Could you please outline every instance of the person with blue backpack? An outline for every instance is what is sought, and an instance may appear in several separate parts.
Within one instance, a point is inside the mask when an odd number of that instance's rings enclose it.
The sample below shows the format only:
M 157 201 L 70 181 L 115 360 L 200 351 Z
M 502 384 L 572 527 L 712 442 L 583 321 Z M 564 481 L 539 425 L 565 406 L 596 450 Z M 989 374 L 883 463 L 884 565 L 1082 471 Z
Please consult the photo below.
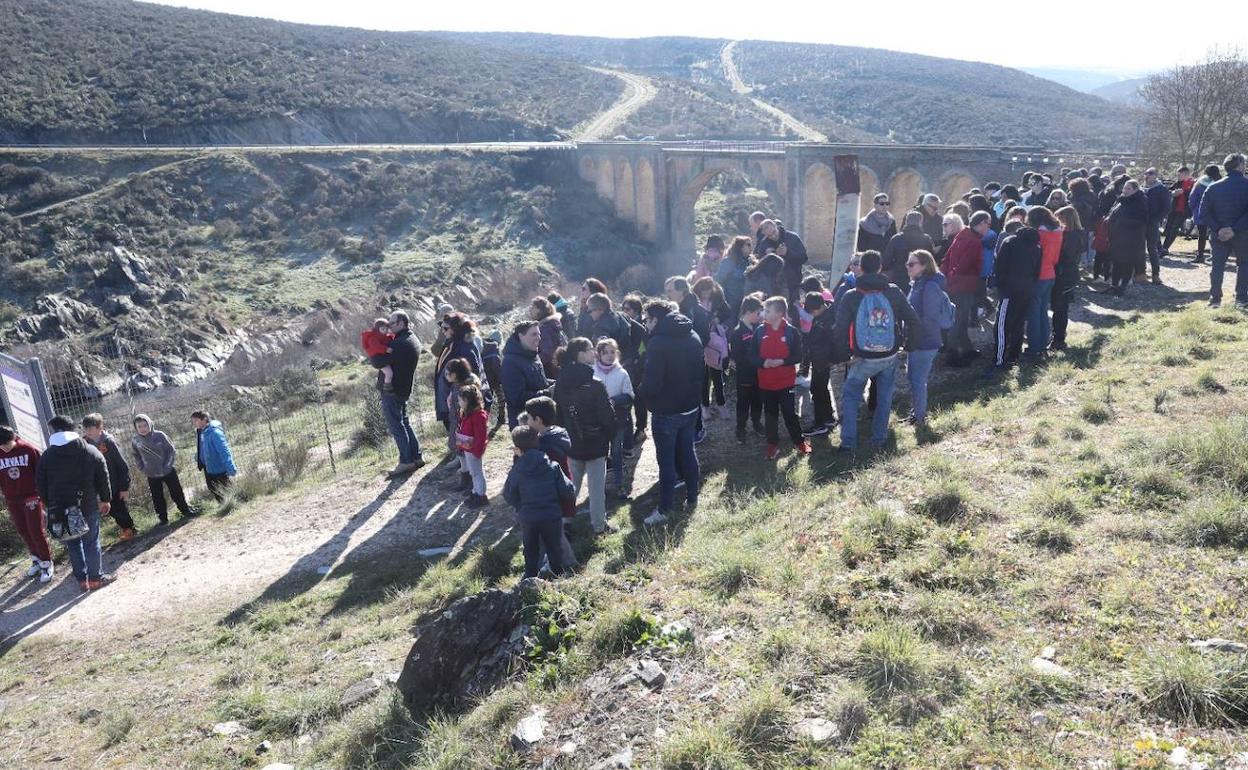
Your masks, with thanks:
M 899 351 L 904 344 L 907 349 L 913 349 L 918 327 L 918 316 L 898 287 L 881 274 L 881 258 L 877 252 L 865 252 L 861 258 L 861 275 L 852 289 L 837 304 L 835 362 L 850 361 L 842 394 L 841 453 L 853 453 L 858 447 L 857 419 L 867 381 L 874 377 L 878 386 L 877 406 L 873 416 L 871 441 L 874 448 L 881 448 L 887 440 L 889 415 L 896 381 Z
M 907 355 L 906 370 L 911 392 L 911 421 L 918 427 L 925 426 L 927 417 L 928 391 L 928 379 L 941 346 L 942 332 L 954 324 L 954 306 L 945 290 L 947 277 L 939 271 L 932 254 L 925 250 L 915 250 L 909 255 L 906 265 L 911 284 L 908 300 L 918 318 L 915 346 Z

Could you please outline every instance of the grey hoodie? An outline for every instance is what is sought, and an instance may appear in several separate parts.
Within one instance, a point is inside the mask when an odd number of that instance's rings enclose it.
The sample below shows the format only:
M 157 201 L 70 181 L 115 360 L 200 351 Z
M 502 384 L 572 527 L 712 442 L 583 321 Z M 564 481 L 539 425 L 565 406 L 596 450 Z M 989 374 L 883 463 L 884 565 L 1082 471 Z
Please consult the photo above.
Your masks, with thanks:
M 151 429 L 148 435 L 142 436 L 136 433 L 130 438 L 138 467 L 148 478 L 161 478 L 173 472 L 176 458 L 176 450 L 166 434 L 154 428 L 154 424 L 147 414 L 138 414 L 134 419 L 147 422 Z

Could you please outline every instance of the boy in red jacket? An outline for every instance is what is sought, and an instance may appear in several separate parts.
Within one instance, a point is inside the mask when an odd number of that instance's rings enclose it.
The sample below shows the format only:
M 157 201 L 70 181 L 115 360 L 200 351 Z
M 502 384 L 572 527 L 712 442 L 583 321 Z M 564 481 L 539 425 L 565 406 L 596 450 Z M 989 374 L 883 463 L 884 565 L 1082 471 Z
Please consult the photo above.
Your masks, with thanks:
M 16 432 L 8 425 L 0 425 L 0 489 L 3 493 L 13 525 L 27 547 L 33 563 L 26 573 L 27 577 L 39 576 L 40 583 L 48 583 L 52 578 L 54 572 L 50 548 L 44 532 L 44 516 L 43 505 L 39 498 L 36 483 L 36 468 L 41 455 L 37 448 L 17 437 Z
M 784 297 L 773 296 L 764 303 L 764 322 L 755 331 L 752 350 L 763 408 L 767 442 L 766 459 L 773 460 L 779 456 L 777 415 L 782 415 L 793 443 L 802 454 L 811 454 L 811 445 L 804 439 L 796 411 L 794 388 L 796 382 L 797 366 L 802 360 L 801 334 L 787 319 L 788 303 Z
M 467 385 L 461 389 L 459 397 L 460 415 L 456 435 L 456 447 L 466 460 L 472 480 L 472 490 L 465 505 L 471 508 L 481 508 L 488 504 L 483 463 L 483 457 L 489 442 L 488 417 L 484 409 L 484 401 L 480 389 L 475 385 Z

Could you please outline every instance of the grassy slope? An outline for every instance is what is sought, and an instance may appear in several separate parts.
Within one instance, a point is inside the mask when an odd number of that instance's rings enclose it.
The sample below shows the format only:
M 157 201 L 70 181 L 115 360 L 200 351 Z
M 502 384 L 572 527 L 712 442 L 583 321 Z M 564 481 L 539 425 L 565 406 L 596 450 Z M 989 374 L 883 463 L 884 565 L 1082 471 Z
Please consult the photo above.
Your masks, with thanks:
M 371 671 L 397 670 L 409 644 L 408 629 L 418 618 L 483 585 L 515 581 L 519 559 L 513 539 L 443 564 L 384 559 L 353 567 L 349 579 L 312 580 L 289 599 L 244 606 L 232 624 L 212 614 L 157 628 L 127 629 L 114 639 L 30 639 L 5 654 L 0 721 L 7 751 L 97 760 L 100 766 L 244 767 L 256 763 L 249 749 L 263 737 L 275 740 L 275 757 L 307 766 L 524 767 L 554 750 L 525 758 L 508 749 L 505 734 L 531 703 L 549 706 L 554 732 L 572 733 L 584 746 L 569 767 L 586 765 L 631 734 L 638 763 L 673 768 L 782 767 L 805 759 L 829 767 L 1078 767 L 1097 757 L 1116 767 L 1160 767 L 1172 741 L 1220 757 L 1243 745 L 1207 711 L 1195 715 L 1204 724 L 1176 730 L 1165 721 L 1196 701 L 1167 686 L 1208 678 L 1212 662 L 1181 654 L 1186 639 L 1248 635 L 1245 513 L 1248 322 L 1236 311 L 1184 307 L 1188 297 L 1163 288 L 1146 314 L 1102 315 L 1063 358 L 985 386 L 970 373 L 941 378 L 930 434 L 899 428 L 891 451 L 846 462 L 820 450 L 809 464 L 787 455 L 775 470 L 727 441 L 709 447 L 703 505 L 655 535 L 639 526 L 652 495 L 613 515 L 622 532 L 596 545 L 577 543 L 587 565 L 580 577 L 557 584 L 542 605 L 550 615 L 579 618 L 575 643 L 465 716 L 413 725 L 393 699 L 384 696 L 345 716 L 336 699 L 346 685 Z M 672 679 L 660 698 L 602 687 L 639 654 L 659 657 Z M 804 714 L 858 727 L 853 740 L 819 747 L 790 740 L 787 727 Z M 695 645 L 628 652 L 654 616 L 689 623 Z M 1069 683 L 1030 672 L 1025 663 L 1049 644 L 1075 676 Z M 206 734 L 208 724 L 238 718 L 254 730 L 253 739 L 230 741 Z M 613 706 L 622 710 L 597 727 L 584 718 Z M 721 627 L 733 630 L 726 642 L 707 639 Z

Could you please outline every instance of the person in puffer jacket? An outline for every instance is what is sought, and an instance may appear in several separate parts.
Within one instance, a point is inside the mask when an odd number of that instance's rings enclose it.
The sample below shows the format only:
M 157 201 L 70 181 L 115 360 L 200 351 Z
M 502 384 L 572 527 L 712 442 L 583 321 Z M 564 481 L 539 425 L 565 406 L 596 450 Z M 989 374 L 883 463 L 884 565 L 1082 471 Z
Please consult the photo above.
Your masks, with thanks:
M 167 500 L 165 494 L 166 489 L 182 517 L 193 515 L 193 511 L 187 503 L 176 468 L 176 450 L 166 434 L 156 429 L 150 417 L 145 414 L 137 414 L 133 420 L 135 433 L 130 439 L 137 467 L 147 479 L 154 509 L 161 525 L 168 524 Z
M 797 413 L 794 389 L 796 382 L 797 367 L 802 361 L 801 332 L 787 321 L 788 304 L 784 297 L 776 296 L 765 300 L 763 322 L 755 330 L 752 347 L 752 359 L 758 373 L 758 386 L 761 394 L 767 437 L 766 460 L 776 460 L 779 454 L 778 418 L 783 417 L 791 439 L 800 453 L 809 455 L 812 449 L 803 436 Z
M 537 577 L 540 568 L 542 552 L 547 554 L 552 572 L 557 576 L 564 572 L 562 539 L 561 502 L 576 499 L 572 483 L 558 466 L 540 449 L 538 432 L 530 426 L 519 426 L 512 431 L 513 450 L 517 458 L 507 477 L 503 492 L 504 499 L 515 508 L 520 525 L 525 567 L 524 578 Z
M 996 350 L 993 365 L 988 372 L 998 371 L 1016 363 L 1021 356 L 1025 324 L 1040 270 L 1041 254 L 1039 233 L 1033 227 L 1023 226 L 1001 239 L 994 265 L 994 273 L 1000 300 L 995 325 L 995 342 Z
M 1207 218 L 1201 211 L 1201 201 L 1209 186 L 1222 178 L 1221 169 L 1215 164 L 1210 164 L 1205 168 L 1204 173 L 1196 182 L 1189 195 L 1188 206 L 1192 219 L 1197 231 L 1197 251 L 1193 264 L 1203 264 L 1205 260 L 1205 251 L 1208 240 L 1209 230 Z
M 914 348 L 907 353 L 906 367 L 911 393 L 911 418 L 916 426 L 926 425 L 928 394 L 928 382 L 933 365 L 941 347 L 942 335 L 940 312 L 945 300 L 946 277 L 938 269 L 933 255 L 925 250 L 916 250 L 909 255 L 907 266 L 910 275 L 911 287 L 907 300 L 914 309 L 918 319 Z M 946 256 L 946 264 L 955 246 L 951 246 Z M 974 232 L 969 227 L 961 232 Z
M 191 420 L 197 432 L 197 465 L 204 474 L 208 489 L 218 502 L 222 501 L 232 479 L 237 473 L 231 449 L 221 422 L 212 418 L 207 411 L 200 410 L 192 413 Z
M 1080 279 L 1080 264 L 1086 252 L 1087 234 L 1084 230 L 1078 210 L 1073 205 L 1057 210 L 1056 215 L 1063 227 L 1063 236 L 1060 259 L 1057 266 L 1052 303 L 1052 338 L 1048 348 L 1053 351 L 1065 350 L 1070 306 Z
M 1049 208 L 1040 207 L 1029 210 L 1027 222 L 1038 231 L 1041 250 L 1041 261 L 1026 326 L 1028 348 L 1027 353 L 1029 357 L 1042 357 L 1047 350 L 1051 335 L 1051 324 L 1049 312 L 1058 263 L 1060 259 L 1064 236 L 1060 223 Z
M 977 295 L 981 279 L 983 255 L 983 237 L 991 224 L 991 215 L 982 211 L 972 215 L 970 227 L 964 227 L 958 214 L 946 214 L 945 219 L 954 223 L 954 235 L 945 253 L 942 264 L 944 269 L 943 281 L 947 283 L 948 293 L 956 308 L 954 325 L 949 332 L 947 362 L 950 366 L 966 366 L 978 355 L 969 336 L 970 325 L 977 319 Z M 912 260 L 907 259 L 906 270 L 913 274 Z M 915 250 L 906 256 L 912 256 L 922 250 Z
M 605 495 L 607 460 L 616 428 L 616 415 L 603 383 L 594 379 L 595 352 L 591 341 L 578 336 L 569 343 L 560 362 L 560 374 L 553 390 L 559 423 L 567 430 L 572 441 L 569 456 L 573 482 L 578 495 L 583 479 L 588 475 L 591 522 L 595 535 L 608 533 Z

